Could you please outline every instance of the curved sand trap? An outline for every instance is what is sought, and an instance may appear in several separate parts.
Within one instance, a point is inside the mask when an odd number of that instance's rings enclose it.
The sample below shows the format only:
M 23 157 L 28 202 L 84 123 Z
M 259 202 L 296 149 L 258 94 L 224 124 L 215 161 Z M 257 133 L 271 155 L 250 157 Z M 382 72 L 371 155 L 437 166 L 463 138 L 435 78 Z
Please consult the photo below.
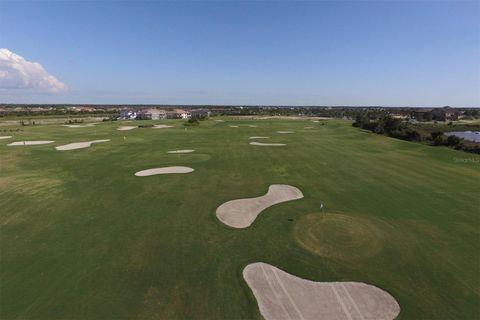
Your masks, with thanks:
M 250 142 L 250 145 L 261 146 L 286 146 L 286 144 L 278 143 L 266 143 L 254 142 Z
M 10 146 L 18 146 L 35 145 L 40 145 L 52 143 L 55 141 L 16 141 L 11 143 L 7 145 Z
M 168 125 L 159 124 L 161 125 L 155 125 L 151 128 L 156 129 L 171 128 L 175 127 L 174 126 Z
M 270 137 L 262 136 L 251 136 L 253 137 L 249 137 L 249 139 L 267 139 Z
M 296 133 L 293 131 L 277 131 L 277 133 L 284 134 Z
M 322 319 L 329 320 L 346 319 L 350 320 L 363 319 L 395 319 L 400 312 L 400 307 L 395 299 L 387 292 L 374 286 L 359 282 L 315 282 L 297 277 L 266 263 L 257 262 L 247 265 L 243 271 L 243 276 L 248 285 L 253 292 L 259 306 L 260 312 L 266 320 L 275 319 Z
M 8 139 L 13 137 L 11 136 L 0 136 L 0 140 L 3 139 Z
M 73 143 L 56 147 L 56 150 L 63 151 L 73 150 L 90 147 L 93 143 L 97 143 L 106 142 L 110 141 L 110 139 L 104 139 L 102 140 L 96 140 L 87 142 L 83 142 Z
M 189 173 L 194 171 L 195 170 L 189 167 L 176 166 L 172 166 L 170 167 L 166 167 L 149 169 L 140 171 L 136 173 L 135 172 L 135 176 L 148 176 L 160 174 L 164 174 L 183 173 Z
M 124 131 L 131 130 L 139 127 L 136 126 L 121 126 L 117 128 L 117 130 L 122 131 Z
M 275 184 L 269 186 L 268 192 L 263 196 L 253 198 L 239 199 L 228 201 L 217 208 L 216 213 L 217 218 L 225 224 L 235 228 L 245 228 L 251 225 L 256 218 L 262 211 L 271 206 L 288 201 L 295 200 L 303 198 L 303 194 L 298 188 L 288 185 Z
M 190 149 L 187 149 L 183 150 L 178 150 L 168 151 L 167 153 L 171 154 L 184 153 L 191 153 L 195 151 L 196 150 Z
M 236 125 L 231 125 L 228 127 L 237 128 L 240 126 Z

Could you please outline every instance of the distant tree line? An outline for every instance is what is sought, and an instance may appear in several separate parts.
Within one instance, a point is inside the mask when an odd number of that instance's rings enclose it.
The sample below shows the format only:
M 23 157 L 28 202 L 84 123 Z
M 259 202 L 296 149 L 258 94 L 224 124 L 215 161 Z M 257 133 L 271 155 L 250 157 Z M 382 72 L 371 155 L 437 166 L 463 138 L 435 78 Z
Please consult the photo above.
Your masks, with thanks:
M 352 125 L 356 127 L 380 134 L 403 140 L 410 141 L 424 142 L 434 146 L 447 146 L 455 149 L 473 153 L 480 154 L 480 144 L 478 143 L 467 141 L 459 137 L 451 135 L 447 136 L 442 131 L 424 132 L 417 130 L 409 123 L 387 115 L 376 120 L 372 120 L 365 114 L 358 114 Z

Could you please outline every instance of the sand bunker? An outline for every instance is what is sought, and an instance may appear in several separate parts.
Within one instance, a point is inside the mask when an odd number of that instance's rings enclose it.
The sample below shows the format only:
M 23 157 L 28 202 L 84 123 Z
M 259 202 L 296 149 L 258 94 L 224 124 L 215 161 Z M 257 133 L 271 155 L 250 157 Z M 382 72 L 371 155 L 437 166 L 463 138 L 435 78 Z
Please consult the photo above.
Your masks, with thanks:
M 228 127 L 237 128 L 240 126 L 236 125 L 231 125 Z
M 171 154 L 184 153 L 191 153 L 195 151 L 196 150 L 190 149 L 187 149 L 183 150 L 178 150 L 168 151 L 167 153 Z
M 166 167 L 149 169 L 140 171 L 136 173 L 135 172 L 135 176 L 148 176 L 160 174 L 164 174 L 183 173 L 189 173 L 194 171 L 195 170 L 189 167 L 176 166 L 172 166 L 170 167 Z
M 10 146 L 18 146 L 35 145 L 39 145 L 52 143 L 55 141 L 16 141 L 18 142 L 14 142 L 7 145 Z
M 254 142 L 250 142 L 250 145 L 261 146 L 286 146 L 286 144 L 278 143 L 266 143 Z
M 263 196 L 253 198 L 239 199 L 228 201 L 217 208 L 216 213 L 217 218 L 225 224 L 235 228 L 245 228 L 251 225 L 256 218 L 262 211 L 271 206 L 288 201 L 295 200 L 303 198 L 303 194 L 298 188 L 288 185 L 275 184 L 270 186 L 267 193 Z
M 86 148 L 90 147 L 93 143 L 98 143 L 107 142 L 111 140 L 109 139 L 105 139 L 101 140 L 96 140 L 85 142 L 72 143 L 70 144 L 59 146 L 56 147 L 56 150 L 63 151 L 74 150 L 79 149 Z
M 267 139 L 270 137 L 262 136 L 251 136 L 253 137 L 249 137 L 249 139 Z
M 8 139 L 13 137 L 11 136 L 0 136 L 0 140 L 3 139 Z
M 277 131 L 277 133 L 284 134 L 296 133 L 293 131 Z
M 76 128 L 91 127 L 95 125 L 96 124 L 98 123 L 90 123 L 88 124 L 82 124 L 66 125 L 62 125 L 69 128 Z
M 256 125 L 248 125 L 248 127 L 254 128 L 258 126 Z
M 139 127 L 136 126 L 121 126 L 117 128 L 117 130 L 122 131 L 124 131 L 131 130 Z
M 312 129 L 315 127 L 309 126 L 305 127 L 303 128 L 305 129 Z
M 155 125 L 151 128 L 158 129 L 168 128 L 172 128 L 175 126 L 167 125 L 159 124 L 161 125 Z
M 275 319 L 324 319 L 328 320 L 345 319 L 351 320 L 358 319 L 395 319 L 400 312 L 400 307 L 395 299 L 387 292 L 374 286 L 359 282 L 316 282 L 299 278 L 268 264 L 259 262 L 250 264 L 243 270 L 243 276 L 248 285 L 253 292 L 259 306 L 260 312 L 266 320 Z
M 217 119 L 213 121 L 220 122 L 224 122 L 224 120 Z

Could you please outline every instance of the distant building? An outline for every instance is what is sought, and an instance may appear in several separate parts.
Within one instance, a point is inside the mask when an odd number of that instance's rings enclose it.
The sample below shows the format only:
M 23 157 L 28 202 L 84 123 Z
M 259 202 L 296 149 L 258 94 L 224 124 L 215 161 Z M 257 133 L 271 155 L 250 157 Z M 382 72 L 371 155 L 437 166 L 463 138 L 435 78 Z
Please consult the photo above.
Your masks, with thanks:
M 136 119 L 138 114 L 137 113 L 136 111 L 128 110 L 127 111 L 123 111 L 121 112 L 119 117 L 117 118 L 120 120 L 132 120 Z
M 191 117 L 191 116 L 190 112 L 182 109 L 173 109 L 175 110 L 167 111 L 166 113 L 166 117 L 170 119 L 187 119 Z
M 145 118 L 155 120 L 163 119 L 167 118 L 167 112 L 164 110 L 153 108 L 149 109 L 147 109 L 142 112 L 145 116 Z
M 190 116 L 193 118 L 202 118 L 209 117 L 210 115 L 210 111 L 207 109 L 191 109 L 190 112 Z
M 95 110 L 95 108 L 91 107 L 80 107 L 78 108 L 80 112 L 94 112 Z

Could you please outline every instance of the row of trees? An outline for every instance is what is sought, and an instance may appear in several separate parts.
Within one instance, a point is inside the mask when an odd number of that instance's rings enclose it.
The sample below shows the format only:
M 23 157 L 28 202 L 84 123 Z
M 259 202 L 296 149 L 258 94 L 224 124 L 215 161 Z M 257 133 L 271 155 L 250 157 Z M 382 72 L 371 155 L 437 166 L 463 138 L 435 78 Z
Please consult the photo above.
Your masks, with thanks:
M 396 138 L 409 141 L 423 141 L 435 146 L 447 146 L 452 147 L 458 150 L 480 154 L 480 145 L 476 143 L 466 141 L 459 137 L 452 135 L 447 136 L 443 132 L 439 131 L 432 132 L 428 134 L 424 134 L 410 127 L 409 124 L 399 119 L 393 118 L 389 116 L 385 116 L 379 119 L 371 121 L 365 114 L 359 114 L 352 125 L 379 134 L 385 135 Z
M 417 131 L 411 128 L 404 122 L 401 119 L 393 118 L 387 115 L 377 120 L 372 121 L 364 114 L 358 114 L 353 126 L 368 130 L 374 132 L 378 134 L 382 134 L 404 140 L 413 141 L 422 141 L 422 135 Z

